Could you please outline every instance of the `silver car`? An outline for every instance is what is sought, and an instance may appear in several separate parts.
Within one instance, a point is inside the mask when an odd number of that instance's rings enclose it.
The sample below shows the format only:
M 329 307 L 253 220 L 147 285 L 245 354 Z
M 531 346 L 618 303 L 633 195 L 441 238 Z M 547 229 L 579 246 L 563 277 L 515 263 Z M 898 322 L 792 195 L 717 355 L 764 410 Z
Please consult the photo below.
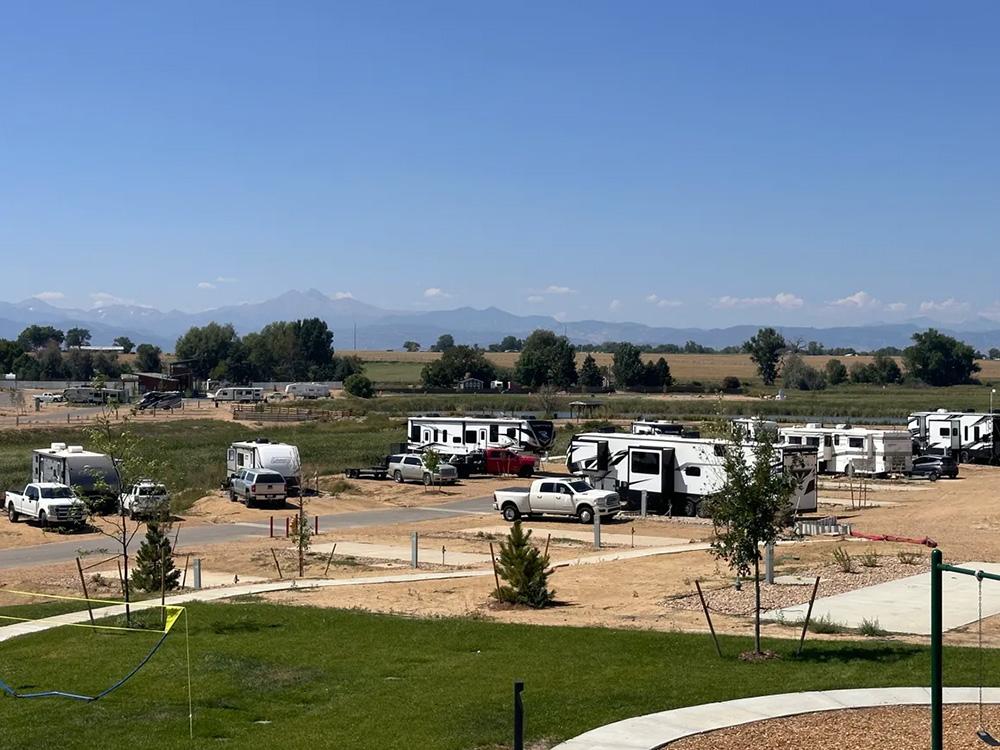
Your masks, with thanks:
M 398 483 L 406 481 L 419 481 L 428 486 L 432 484 L 453 484 L 457 479 L 457 470 L 452 464 L 441 462 L 438 466 L 437 472 L 433 473 L 428 469 L 421 454 L 401 454 L 389 456 L 387 461 L 388 475 Z

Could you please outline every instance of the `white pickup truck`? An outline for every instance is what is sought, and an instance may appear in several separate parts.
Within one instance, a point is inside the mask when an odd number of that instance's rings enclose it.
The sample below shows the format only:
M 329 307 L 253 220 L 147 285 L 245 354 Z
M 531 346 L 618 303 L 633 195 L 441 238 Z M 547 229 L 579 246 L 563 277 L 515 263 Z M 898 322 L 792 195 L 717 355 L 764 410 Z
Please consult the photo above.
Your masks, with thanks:
M 29 483 L 22 493 L 7 491 L 5 498 L 5 508 L 10 522 L 16 522 L 23 517 L 37 520 L 42 527 L 52 524 L 81 525 L 86 517 L 86 510 L 84 505 L 76 496 L 69 486 L 57 483 Z
M 593 488 L 584 481 L 577 479 L 558 479 L 546 478 L 534 481 L 529 488 L 510 488 L 494 492 L 494 508 L 500 512 L 505 520 L 512 522 L 523 516 L 550 514 L 576 517 L 584 524 L 593 524 L 595 513 L 599 513 L 602 517 L 617 514 L 621 508 L 618 493 Z

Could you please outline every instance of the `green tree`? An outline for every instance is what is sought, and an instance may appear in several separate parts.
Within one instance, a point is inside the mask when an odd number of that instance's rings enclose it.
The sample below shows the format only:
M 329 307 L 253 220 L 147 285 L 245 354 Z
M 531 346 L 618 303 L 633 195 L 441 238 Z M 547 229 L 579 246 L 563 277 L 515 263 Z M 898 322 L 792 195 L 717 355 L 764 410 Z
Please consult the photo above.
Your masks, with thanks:
M 454 337 L 450 334 L 442 334 L 437 340 L 437 342 L 431 347 L 431 351 L 440 352 L 446 352 L 455 347 Z
M 782 457 L 775 447 L 769 433 L 762 433 L 756 442 L 744 444 L 742 430 L 734 430 L 730 441 L 725 443 L 722 466 L 725 479 L 721 488 L 708 501 L 708 510 L 712 519 L 715 537 L 712 546 L 714 555 L 727 563 L 737 576 L 744 578 L 753 572 L 755 599 L 754 653 L 761 654 L 760 631 L 760 615 L 761 609 L 759 564 L 761 557 L 761 546 L 774 543 L 784 527 L 797 482 L 794 473 L 774 468 L 782 465 Z
M 343 388 L 348 394 L 365 399 L 369 399 L 375 397 L 375 390 L 371 380 L 366 376 L 362 374 L 352 374 L 343 381 Z
M 52 340 L 37 357 L 38 368 L 39 376 L 43 379 L 60 379 L 66 376 L 66 371 L 63 356 L 58 343 Z
M 87 329 L 78 327 L 74 327 L 67 330 L 65 336 L 65 343 L 68 348 L 79 348 L 89 344 L 91 339 L 91 332 Z
M 83 381 L 89 381 L 94 375 L 95 371 L 92 354 L 88 351 L 82 351 L 78 349 L 71 349 L 63 359 L 63 371 L 66 377 L 72 380 Z
M 902 372 L 899 366 L 893 357 L 882 353 L 876 355 L 871 365 L 875 380 L 873 381 L 880 384 L 896 384 L 901 382 L 903 378 Z
M 993 347 L 989 349 L 988 354 L 989 359 L 996 360 L 1000 359 L 1000 348 Z
M 549 557 L 538 550 L 530 541 L 531 531 L 525 533 L 520 522 L 516 521 L 513 525 L 506 540 L 501 541 L 497 571 L 500 577 L 505 583 L 494 592 L 493 596 L 503 602 L 525 605 L 534 608 L 542 608 L 553 602 L 554 592 L 548 588 L 548 579 Z
M 519 357 L 515 365 L 515 380 L 528 388 L 537 388 L 547 384 L 565 388 L 572 386 L 577 380 L 575 361 L 575 350 L 566 337 L 557 335 L 550 330 L 538 329 L 528 336 L 524 343 Z
M 174 564 L 172 547 L 169 537 L 170 525 L 150 522 L 147 527 L 145 537 L 136 553 L 135 568 L 132 574 L 132 584 L 136 589 L 146 592 L 156 592 L 161 590 L 170 591 L 179 588 L 181 571 Z
M 239 340 L 234 328 L 231 324 L 221 325 L 213 321 L 202 327 L 192 327 L 177 340 L 175 351 L 178 359 L 191 360 L 191 370 L 196 377 L 203 378 L 210 377 L 214 370 L 225 363 Z
M 616 385 L 625 388 L 636 386 L 643 382 L 645 371 L 641 350 L 633 344 L 625 342 L 618 345 L 613 355 L 612 372 Z
M 419 352 L 421 348 L 421 344 L 415 341 L 409 340 L 404 342 L 403 347 L 404 351 L 409 352 Z
M 487 383 L 494 379 L 496 371 L 495 365 L 486 358 L 483 352 L 464 345 L 452 347 L 445 351 L 439 359 L 425 365 L 421 373 L 421 378 L 424 385 L 428 387 L 449 388 L 467 375 L 480 379 Z
M 145 372 L 158 373 L 162 370 L 161 353 L 160 348 L 147 343 L 143 343 L 138 346 L 136 350 L 136 366 L 140 372 Z
M 848 372 L 846 366 L 838 359 L 834 358 L 827 361 L 824 367 L 824 370 L 827 382 L 832 386 L 840 385 L 846 382 L 848 378 Z
M 772 386 L 777 377 L 782 354 L 787 346 L 785 339 L 773 328 L 768 327 L 759 329 L 757 333 L 743 345 L 744 350 L 755 364 L 764 384 Z
M 24 348 L 16 342 L 8 339 L 0 339 L 0 375 L 16 371 L 15 367 L 15 363 L 25 352 Z
M 783 384 L 786 388 L 810 391 L 821 390 L 826 387 L 826 380 L 821 372 L 807 364 L 798 353 L 794 353 L 786 355 L 782 371 L 782 378 Z
M 442 462 L 441 456 L 437 451 L 432 448 L 427 448 L 422 455 L 425 468 L 430 472 L 431 482 L 437 485 L 439 477 L 438 472 Z
M 931 386 L 947 386 L 972 382 L 972 375 L 981 369 L 975 361 L 974 350 L 969 345 L 929 328 L 926 332 L 912 334 L 914 343 L 905 350 L 903 356 L 907 369 L 912 376 Z
M 673 379 L 667 361 L 662 356 L 655 362 L 648 362 L 644 364 L 643 383 L 646 387 L 665 388 L 673 384 Z
M 119 336 L 113 340 L 114 345 L 122 347 L 123 353 L 128 354 L 132 352 L 136 344 L 127 336 Z
M 44 349 L 54 343 L 57 346 L 61 345 L 65 339 L 65 335 L 62 331 L 51 326 L 45 326 L 31 325 L 23 330 L 18 337 L 17 342 L 25 351 L 38 351 Z
M 581 366 L 579 373 L 579 381 L 582 386 L 593 388 L 600 387 L 603 383 L 603 377 L 594 357 L 588 353 Z
M 512 335 L 508 335 L 503 338 L 499 344 L 500 351 L 509 352 L 520 352 L 524 346 L 524 341 Z

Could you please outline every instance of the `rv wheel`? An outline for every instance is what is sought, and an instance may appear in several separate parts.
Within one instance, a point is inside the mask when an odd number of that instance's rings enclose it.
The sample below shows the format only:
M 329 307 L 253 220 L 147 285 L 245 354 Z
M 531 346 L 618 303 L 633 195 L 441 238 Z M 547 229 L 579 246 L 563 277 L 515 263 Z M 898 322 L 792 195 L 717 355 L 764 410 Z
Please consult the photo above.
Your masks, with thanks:
M 8 520 L 12 523 L 16 523 L 19 519 L 19 515 L 15 509 L 13 503 L 10 503 L 7 509 Z
M 502 513 L 504 520 L 512 523 L 513 522 L 517 521 L 520 515 L 518 509 L 513 505 L 509 504 L 503 507 Z
M 584 506 L 579 509 L 578 514 L 579 519 L 582 524 L 592 524 L 594 521 L 594 511 L 588 506 Z
M 395 482 L 399 484 L 403 483 L 402 473 L 398 470 L 396 470 L 393 475 L 393 478 Z
M 970 455 L 969 451 L 964 451 L 964 450 L 960 452 L 960 463 L 970 463 Z
M 689 498 L 685 503 L 685 515 L 691 517 L 697 517 L 699 514 L 700 504 L 697 500 Z

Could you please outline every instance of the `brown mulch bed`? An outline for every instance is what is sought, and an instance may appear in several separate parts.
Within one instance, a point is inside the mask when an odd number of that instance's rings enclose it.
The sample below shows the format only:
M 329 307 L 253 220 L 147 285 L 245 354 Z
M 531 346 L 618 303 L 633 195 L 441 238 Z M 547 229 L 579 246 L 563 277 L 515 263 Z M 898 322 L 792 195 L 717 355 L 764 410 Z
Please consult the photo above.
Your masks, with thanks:
M 927 572 L 929 568 L 928 558 L 922 558 L 914 564 L 904 564 L 894 556 L 879 556 L 877 567 L 864 567 L 856 559 L 854 573 L 845 573 L 833 563 L 794 573 L 812 580 L 817 574 L 821 578 L 817 598 L 839 594 L 853 590 Z M 752 581 L 744 581 L 739 591 L 732 585 L 710 589 L 703 583 L 702 588 L 711 612 L 739 616 L 751 615 L 754 607 L 754 591 Z M 800 585 L 772 585 L 762 584 L 761 591 L 762 607 L 764 611 L 792 606 L 808 602 L 812 592 L 813 584 L 811 580 Z M 669 607 L 684 610 L 701 610 L 701 605 L 697 593 L 692 589 L 691 593 L 668 598 L 663 602 Z
M 798 750 L 803 748 L 857 750 L 927 750 L 930 744 L 930 712 L 927 706 L 901 706 L 821 712 L 763 721 L 697 735 L 667 744 L 664 748 L 675 750 Z M 975 735 L 979 725 L 978 707 L 974 705 L 945 705 L 944 710 L 944 747 L 948 750 L 981 750 L 987 746 Z M 984 726 L 1000 738 L 1000 706 L 984 706 Z

